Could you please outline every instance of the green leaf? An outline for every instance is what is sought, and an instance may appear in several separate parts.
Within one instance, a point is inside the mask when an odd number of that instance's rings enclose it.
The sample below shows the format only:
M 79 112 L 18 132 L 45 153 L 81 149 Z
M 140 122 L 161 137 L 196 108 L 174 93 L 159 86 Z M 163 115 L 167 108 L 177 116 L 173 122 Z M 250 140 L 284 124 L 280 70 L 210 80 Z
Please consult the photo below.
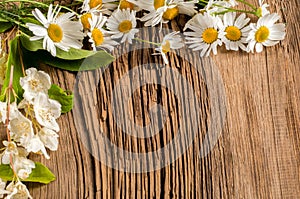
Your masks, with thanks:
M 32 172 L 27 179 L 22 180 L 22 181 L 27 182 L 36 182 L 46 184 L 48 184 L 56 179 L 55 175 L 44 165 L 41 163 L 37 162 L 35 163 L 35 167 L 32 171 Z M 5 181 L 12 181 L 14 175 L 10 165 L 6 165 L 2 164 L 0 166 L 0 178 Z
M 43 50 L 42 40 L 34 41 L 30 41 L 29 36 L 23 34 L 19 37 L 23 47 L 24 63 L 29 66 L 37 66 L 41 63 L 47 64 L 51 66 L 66 70 L 72 71 L 76 71 L 93 70 L 107 65 L 114 61 L 114 57 L 110 54 L 104 51 L 91 51 L 71 48 L 68 52 L 62 50 L 57 48 L 57 57 L 53 57 L 48 51 Z
M 80 49 L 76 49 L 72 48 L 67 52 L 57 48 L 57 50 L 56 57 L 61 59 L 68 60 L 76 60 L 83 59 L 96 54 L 97 52 Z M 20 37 L 21 42 L 23 47 L 30 51 L 34 51 L 43 50 L 43 45 L 42 40 L 32 41 L 30 41 L 30 37 L 24 34 L 23 33 Z
M 12 181 L 14 175 L 12 170 L 10 166 L 11 165 L 5 164 L 0 164 L 0 178 L 5 181 Z
M 65 91 L 57 85 L 53 84 L 52 83 L 51 87 L 48 92 L 49 98 L 52 99 L 56 100 L 62 105 L 61 110 L 62 113 L 66 113 L 70 111 L 73 107 L 73 98 L 74 98 L 73 94 L 69 94 L 72 92 L 68 91 Z
M 34 41 L 30 41 L 30 40 L 29 36 L 25 35 L 26 34 L 21 34 L 20 36 L 20 40 L 22 44 L 22 46 L 26 49 L 30 51 L 36 51 L 42 49 L 43 49 L 43 47 L 42 40 Z
M 12 85 L 15 92 L 19 100 L 21 99 L 23 94 L 23 90 L 19 83 L 20 77 L 24 76 L 23 75 L 22 66 L 20 59 L 20 50 L 19 41 L 18 43 L 19 36 L 16 36 L 10 43 L 10 50 L 9 54 L 7 67 L 5 79 L 2 87 L 1 96 L 4 96 L 7 88 L 9 86 L 11 67 L 14 66 L 13 75 L 13 83 Z M 14 101 L 14 97 L 12 97 L 11 100 Z
M 33 52 L 23 49 L 24 61 L 24 62 L 27 66 L 31 66 L 35 67 L 39 66 L 40 63 L 47 64 L 54 67 L 70 71 L 81 71 L 98 69 L 99 68 L 107 65 L 114 61 L 114 57 L 108 53 L 104 51 L 101 51 L 93 52 L 94 54 L 88 57 L 83 59 L 71 60 L 66 60 L 55 57 L 54 57 L 48 52 L 43 50 L 39 50 L 35 52 Z
M 3 33 L 13 27 L 13 26 L 10 22 L 6 22 L 0 21 L 0 33 Z

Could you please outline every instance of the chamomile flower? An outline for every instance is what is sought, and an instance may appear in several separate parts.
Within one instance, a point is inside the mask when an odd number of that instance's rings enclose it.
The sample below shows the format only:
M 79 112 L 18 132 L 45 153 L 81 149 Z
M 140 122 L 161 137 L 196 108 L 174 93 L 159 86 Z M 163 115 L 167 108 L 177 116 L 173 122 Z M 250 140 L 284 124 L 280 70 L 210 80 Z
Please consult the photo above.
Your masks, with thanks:
M 212 50 L 214 54 L 217 54 L 217 47 L 218 45 L 222 45 L 221 39 L 224 35 L 225 33 L 223 31 L 219 31 L 219 28 L 222 27 L 222 22 L 220 18 L 212 16 L 207 13 L 202 14 L 197 14 L 192 20 L 189 24 L 187 28 L 191 29 L 193 31 L 191 32 L 184 32 L 184 35 L 188 37 L 184 38 L 187 40 L 186 44 L 190 44 L 189 47 L 193 49 L 193 51 L 201 50 L 200 57 L 206 56 L 210 56 L 209 55 Z
M 179 14 L 184 14 L 192 16 L 198 12 L 195 9 L 195 3 L 199 2 L 196 0 L 189 1 L 179 0 L 152 0 L 148 2 L 140 0 L 136 0 L 136 4 L 142 8 L 149 11 L 149 13 L 142 17 L 140 21 L 145 21 L 145 26 L 154 26 L 158 24 L 162 25 L 163 23 L 167 23 L 171 20 L 175 18 Z
M 209 0 L 205 7 L 200 11 L 204 11 L 210 14 L 211 15 L 215 15 L 215 13 L 220 13 L 226 10 L 226 8 L 230 8 L 235 6 L 239 4 L 234 0 Z
M 224 31 L 225 35 L 222 38 L 223 43 L 225 43 L 226 49 L 229 50 L 233 50 L 238 51 L 239 47 L 240 48 L 245 51 L 247 51 L 247 47 L 245 45 L 248 34 L 250 27 L 246 25 L 249 23 L 250 19 L 245 17 L 247 16 L 243 12 L 240 16 L 236 18 L 236 13 L 234 12 L 228 12 L 230 13 L 225 13 L 223 17 L 223 25 L 220 31 Z
M 165 63 L 165 64 L 169 64 L 166 54 L 169 52 L 173 49 L 179 49 L 183 47 L 184 45 L 183 41 L 182 43 L 182 39 L 178 33 L 180 32 L 172 32 L 168 34 L 163 38 L 163 40 L 160 46 L 160 47 L 154 49 L 160 53 L 154 53 L 153 55 L 161 54 Z
M 135 5 L 136 4 L 134 4 L 127 0 L 120 0 L 118 7 L 118 9 L 122 10 L 125 9 L 125 10 L 128 9 L 132 10 L 137 9 Z
M 134 28 L 137 26 L 135 14 L 137 13 L 134 11 L 130 11 L 130 9 L 126 9 L 128 10 L 116 10 L 108 19 L 106 24 L 110 34 L 112 34 L 111 38 L 114 39 L 121 39 L 120 43 L 125 43 L 123 42 L 127 41 L 132 44 L 132 38 L 133 40 L 134 36 L 139 30 Z
M 264 4 L 264 0 L 259 0 L 259 7 L 256 11 L 257 15 L 260 17 L 267 15 L 265 14 L 270 14 L 270 13 L 267 8 L 269 7 L 269 5 L 265 3 Z
M 43 26 L 31 23 L 26 23 L 26 26 L 33 32 L 34 36 L 29 39 L 32 41 L 43 39 L 43 48 L 48 51 L 54 56 L 56 56 L 56 47 L 57 47 L 65 51 L 67 51 L 71 48 L 81 49 L 82 45 L 81 39 L 83 39 L 82 26 L 78 21 L 71 21 L 74 17 L 74 13 L 66 13 L 58 16 L 60 9 L 60 7 L 57 11 L 58 5 L 53 9 L 52 3 L 50 4 L 47 16 L 47 18 L 42 14 L 40 10 L 36 8 L 32 13 L 34 16 Z
M 117 4 L 113 2 L 116 2 L 116 0 L 84 0 L 81 8 L 81 12 L 87 12 L 92 13 L 96 11 L 97 12 L 101 12 L 101 13 L 110 15 L 111 14 L 111 10 L 115 10 L 117 8 Z
M 279 23 L 275 24 L 280 18 L 280 16 L 276 13 L 272 13 L 274 14 L 268 14 L 258 19 L 257 24 L 250 24 L 251 29 L 248 36 L 247 41 L 249 43 L 248 47 L 251 52 L 254 52 L 254 47 L 257 53 L 262 52 L 263 48 L 263 46 L 271 46 L 275 45 L 280 42 L 279 41 L 284 39 L 286 34 L 285 31 L 285 26 L 283 23 Z
M 98 16 L 94 14 L 92 14 L 92 18 L 89 21 L 91 27 L 90 32 L 87 33 L 90 39 L 89 38 L 89 42 L 91 42 L 94 51 L 98 50 L 96 49 L 98 48 L 102 48 L 107 49 L 111 51 L 115 48 L 113 47 L 119 43 L 115 41 L 111 39 L 111 38 L 107 31 L 103 29 L 103 27 L 105 24 L 107 20 L 107 17 L 103 16 L 100 12 L 100 15 Z

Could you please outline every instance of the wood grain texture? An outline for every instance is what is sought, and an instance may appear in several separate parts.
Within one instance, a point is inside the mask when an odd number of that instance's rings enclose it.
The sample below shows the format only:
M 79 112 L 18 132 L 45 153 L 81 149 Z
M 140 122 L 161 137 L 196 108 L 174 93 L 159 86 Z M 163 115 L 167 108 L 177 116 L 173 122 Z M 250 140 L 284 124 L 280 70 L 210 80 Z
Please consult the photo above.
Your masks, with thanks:
M 150 109 L 156 104 L 161 104 L 166 111 L 167 118 L 164 128 L 152 138 L 140 139 L 127 135 L 120 130 L 112 114 L 111 92 L 122 77 L 135 66 L 155 62 L 154 69 L 162 63 L 162 58 L 152 55 L 154 49 L 139 49 L 124 55 L 124 49 L 119 48 L 114 52 L 120 57 L 106 69 L 90 74 L 83 73 L 82 87 L 76 86 L 76 74 L 44 66 L 41 68 L 50 73 L 53 82 L 68 90 L 81 89 L 80 99 L 77 103 L 85 110 L 84 117 L 90 119 L 76 125 L 78 115 L 73 112 L 63 115 L 59 121 L 61 127 L 59 151 L 50 153 L 51 161 L 40 157 L 32 156 L 35 160 L 40 161 L 49 167 L 57 177 L 56 181 L 46 186 L 29 183 L 30 191 L 35 198 L 106 198 L 252 198 L 300 198 L 300 56 L 300 46 L 298 33 L 300 32 L 298 0 L 281 1 L 273 0 L 268 2 L 272 11 L 277 12 L 282 16 L 282 21 L 287 24 L 287 38 L 276 46 L 265 49 L 261 54 L 248 54 L 241 52 L 227 52 L 224 48 L 220 48 L 217 56 L 212 57 L 222 77 L 226 96 L 226 119 L 220 138 L 211 152 L 205 158 L 199 158 L 197 154 L 204 137 L 207 126 L 211 123 L 209 119 L 211 107 L 209 93 L 202 76 L 190 66 L 199 58 L 189 54 L 191 64 L 172 53 L 169 58 L 171 68 L 178 71 L 192 86 L 201 104 L 201 110 L 195 119 L 202 125 L 195 129 L 197 137 L 188 150 L 172 164 L 160 170 L 139 174 L 126 173 L 108 167 L 93 157 L 82 142 L 90 142 L 90 150 L 97 151 L 97 134 L 93 134 L 93 129 L 102 128 L 104 134 L 116 145 L 128 151 L 143 153 L 158 150 L 172 140 L 177 134 L 178 127 L 185 114 L 190 114 L 192 110 L 180 110 L 180 100 L 168 89 L 159 85 L 148 84 L 136 90 L 128 104 L 130 112 L 122 117 L 128 117 L 141 126 L 151 123 Z M 172 22 L 169 27 L 178 30 L 184 22 L 184 17 L 179 17 L 177 21 Z M 170 74 L 174 87 L 186 89 L 176 83 L 176 77 Z M 158 33 L 150 30 L 145 37 L 155 37 Z M 131 76 L 127 81 L 131 87 L 135 77 Z M 87 132 L 86 137 L 80 136 L 83 131 Z M 159 69 L 153 75 L 159 77 Z M 195 102 L 191 101 L 191 109 Z M 102 151 L 98 151 L 101 155 L 105 155 Z M 204 59 L 201 64 L 207 64 Z M 128 131 L 133 127 L 127 126 Z

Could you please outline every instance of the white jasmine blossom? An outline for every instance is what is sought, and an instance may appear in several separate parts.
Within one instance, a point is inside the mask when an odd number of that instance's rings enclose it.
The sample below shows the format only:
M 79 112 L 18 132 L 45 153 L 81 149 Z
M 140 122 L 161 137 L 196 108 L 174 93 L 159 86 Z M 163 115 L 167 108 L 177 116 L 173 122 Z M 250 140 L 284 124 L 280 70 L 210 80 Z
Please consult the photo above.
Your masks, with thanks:
M 34 135 L 33 129 L 32 126 L 32 122 L 21 113 L 19 111 L 18 117 L 15 118 L 11 120 L 9 125 L 10 133 L 11 138 L 16 142 L 19 142 L 22 147 L 23 145 L 25 148 Z
M 0 118 L 3 124 L 7 123 L 6 122 L 7 116 L 7 103 L 5 102 L 0 102 Z M 14 102 L 10 104 L 10 109 L 9 120 L 11 120 L 17 117 L 19 113 L 16 103 L 17 102 Z
M 56 131 L 56 132 L 59 131 L 59 126 L 56 121 L 56 120 L 61 114 L 61 104 L 55 100 L 49 99 L 47 95 L 43 93 L 39 93 L 35 99 L 34 102 L 34 111 L 36 119 L 40 125 L 41 125 L 49 129 Z
M 36 8 L 32 13 L 34 16 L 42 25 L 39 25 L 31 23 L 27 23 L 26 26 L 32 31 L 35 36 L 31 37 L 30 40 L 33 41 L 43 39 L 43 48 L 51 53 L 55 58 L 56 54 L 56 46 L 64 51 L 69 51 L 70 48 L 74 48 L 79 49 L 82 47 L 82 42 L 84 34 L 82 32 L 82 25 L 77 21 L 73 21 L 74 13 L 67 13 L 59 15 L 60 7 L 57 11 L 58 5 L 53 9 L 53 7 L 51 3 L 48 10 L 47 18 L 42 14 L 40 10 Z
M 32 199 L 32 197 L 29 192 L 26 186 L 20 181 L 16 182 L 18 183 L 12 182 L 6 187 L 7 191 L 10 191 L 10 195 L 9 193 L 6 197 L 6 199 Z
M 30 68 L 25 71 L 26 75 L 25 77 L 21 77 L 20 80 L 20 84 L 24 90 L 24 94 L 23 95 L 24 99 L 25 99 L 30 102 L 33 102 L 34 99 L 40 92 L 48 94 L 47 93 L 51 86 L 51 82 L 50 77 L 48 74 L 43 71 L 39 71 L 35 68 Z
M 9 194 L 11 192 L 6 190 L 5 191 L 6 184 L 7 183 L 0 178 L 0 198 L 3 198 L 5 194 Z
M 45 146 L 47 148 L 51 150 L 52 151 L 56 151 L 58 148 L 58 134 L 54 131 L 50 129 L 44 128 L 42 128 L 37 134 L 42 142 Z
M 32 171 L 35 167 L 35 163 L 31 160 L 26 158 L 19 155 L 15 155 L 14 157 L 13 155 L 13 162 L 14 172 L 15 170 L 17 174 L 21 179 L 25 179 L 28 178 Z
M 45 157 L 46 159 L 50 159 L 50 157 L 47 152 L 43 142 L 40 139 L 36 134 L 29 142 L 27 146 L 25 147 L 28 152 L 39 153 L 41 152 Z

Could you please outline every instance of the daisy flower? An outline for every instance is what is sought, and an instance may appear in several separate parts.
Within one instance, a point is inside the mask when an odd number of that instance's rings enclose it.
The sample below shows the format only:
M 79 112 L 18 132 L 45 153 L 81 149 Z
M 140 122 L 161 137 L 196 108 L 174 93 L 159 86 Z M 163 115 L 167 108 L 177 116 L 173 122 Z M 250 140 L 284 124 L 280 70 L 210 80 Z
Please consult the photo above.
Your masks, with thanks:
M 262 52 L 263 48 L 263 46 L 271 46 L 275 45 L 285 38 L 285 26 L 283 23 L 279 23 L 275 24 L 280 18 L 280 16 L 276 13 L 272 13 L 274 14 L 268 14 L 258 19 L 257 24 L 250 24 L 251 29 L 248 36 L 247 41 L 249 43 L 248 47 L 251 52 L 253 52 L 255 47 L 256 52 Z
M 221 31 L 219 31 L 219 28 L 223 26 L 220 18 L 212 16 L 207 13 L 202 14 L 204 15 L 200 14 L 196 15 L 189 24 L 187 28 L 191 29 L 193 31 L 191 32 L 184 32 L 184 35 L 187 35 L 186 40 L 187 40 L 186 44 L 192 44 L 188 47 L 193 49 L 193 51 L 201 50 L 201 54 L 200 55 L 201 57 L 205 56 L 209 56 L 209 55 L 212 50 L 214 54 L 217 54 L 217 47 L 218 45 L 222 45 L 221 39 L 224 35 L 225 33 Z
M 134 10 L 135 8 L 135 4 L 134 4 L 127 0 L 120 0 L 118 7 L 118 9 L 122 10 L 125 9 L 125 10 L 129 8 L 130 10 Z
M 103 27 L 107 20 L 107 17 L 103 16 L 100 12 L 100 15 L 98 16 L 94 14 L 92 14 L 92 18 L 90 19 L 89 20 L 91 28 L 89 33 L 88 31 L 87 35 L 88 35 L 90 39 L 89 40 L 92 44 L 93 50 L 96 51 L 98 46 L 100 48 L 105 48 L 111 51 L 113 50 L 114 46 L 118 44 L 117 42 L 112 40 L 107 31 L 103 29 Z
M 239 4 L 234 0 L 209 0 L 207 4 L 201 11 L 204 11 L 210 14 L 211 15 L 215 15 L 215 13 L 219 13 L 227 10 L 226 9 L 226 8 L 230 8 L 235 6 Z
M 141 8 L 145 10 L 149 11 L 149 13 L 142 17 L 140 21 L 145 21 L 145 26 L 154 26 L 160 23 L 162 26 L 162 23 L 167 23 L 171 20 L 175 18 L 179 14 L 184 14 L 192 16 L 198 12 L 195 9 L 195 3 L 199 2 L 196 0 L 189 1 L 179 0 L 152 0 L 148 1 L 138 0 L 127 0 L 134 3 Z
M 137 26 L 135 14 L 137 13 L 134 11 L 130 11 L 130 9 L 126 9 L 128 10 L 117 10 L 108 18 L 107 23 L 107 28 L 112 35 L 111 38 L 114 39 L 120 39 L 121 37 L 121 43 L 123 43 L 127 40 L 130 43 L 132 43 L 132 38 L 133 40 L 134 36 L 139 30 L 134 28 Z
M 224 31 L 225 35 L 221 38 L 226 47 L 227 50 L 233 50 L 238 51 L 239 47 L 240 48 L 245 51 L 247 51 L 247 47 L 245 45 L 248 34 L 250 27 L 246 25 L 249 23 L 250 19 L 245 17 L 247 16 L 243 12 L 240 16 L 236 18 L 236 13 L 234 12 L 228 12 L 230 13 L 225 13 L 223 17 L 223 26 L 220 31 Z
M 177 34 L 180 32 L 172 32 L 168 34 L 163 38 L 161 45 L 157 48 L 154 49 L 160 53 L 155 53 L 152 55 L 159 55 L 161 54 L 165 63 L 165 64 L 169 64 L 166 54 L 172 50 L 170 49 L 179 49 L 183 47 L 184 45 L 180 36 L 180 35 Z
M 264 0 L 259 0 L 259 7 L 256 11 L 257 15 L 260 17 L 267 15 L 265 14 L 270 14 L 270 13 L 267 8 L 269 7 L 269 5 L 265 3 L 264 4 Z
M 60 9 L 57 10 L 58 6 L 52 9 L 52 4 L 50 4 L 47 16 L 47 18 L 42 14 L 40 10 L 36 8 L 32 13 L 34 16 L 43 26 L 31 23 L 27 23 L 26 26 L 32 31 L 35 36 L 31 37 L 30 40 L 33 41 L 43 39 L 43 48 L 48 51 L 54 56 L 56 56 L 56 47 L 57 47 L 67 52 L 71 47 L 73 48 L 80 49 L 82 46 L 83 33 L 81 31 L 82 27 L 80 23 L 73 21 L 74 13 L 66 13 L 58 16 Z
M 117 4 L 113 2 L 116 2 L 116 0 L 84 0 L 81 8 L 81 12 L 91 12 L 89 13 L 96 12 L 102 12 L 104 14 L 110 15 L 111 13 L 110 9 L 111 10 L 115 10 L 117 8 Z

